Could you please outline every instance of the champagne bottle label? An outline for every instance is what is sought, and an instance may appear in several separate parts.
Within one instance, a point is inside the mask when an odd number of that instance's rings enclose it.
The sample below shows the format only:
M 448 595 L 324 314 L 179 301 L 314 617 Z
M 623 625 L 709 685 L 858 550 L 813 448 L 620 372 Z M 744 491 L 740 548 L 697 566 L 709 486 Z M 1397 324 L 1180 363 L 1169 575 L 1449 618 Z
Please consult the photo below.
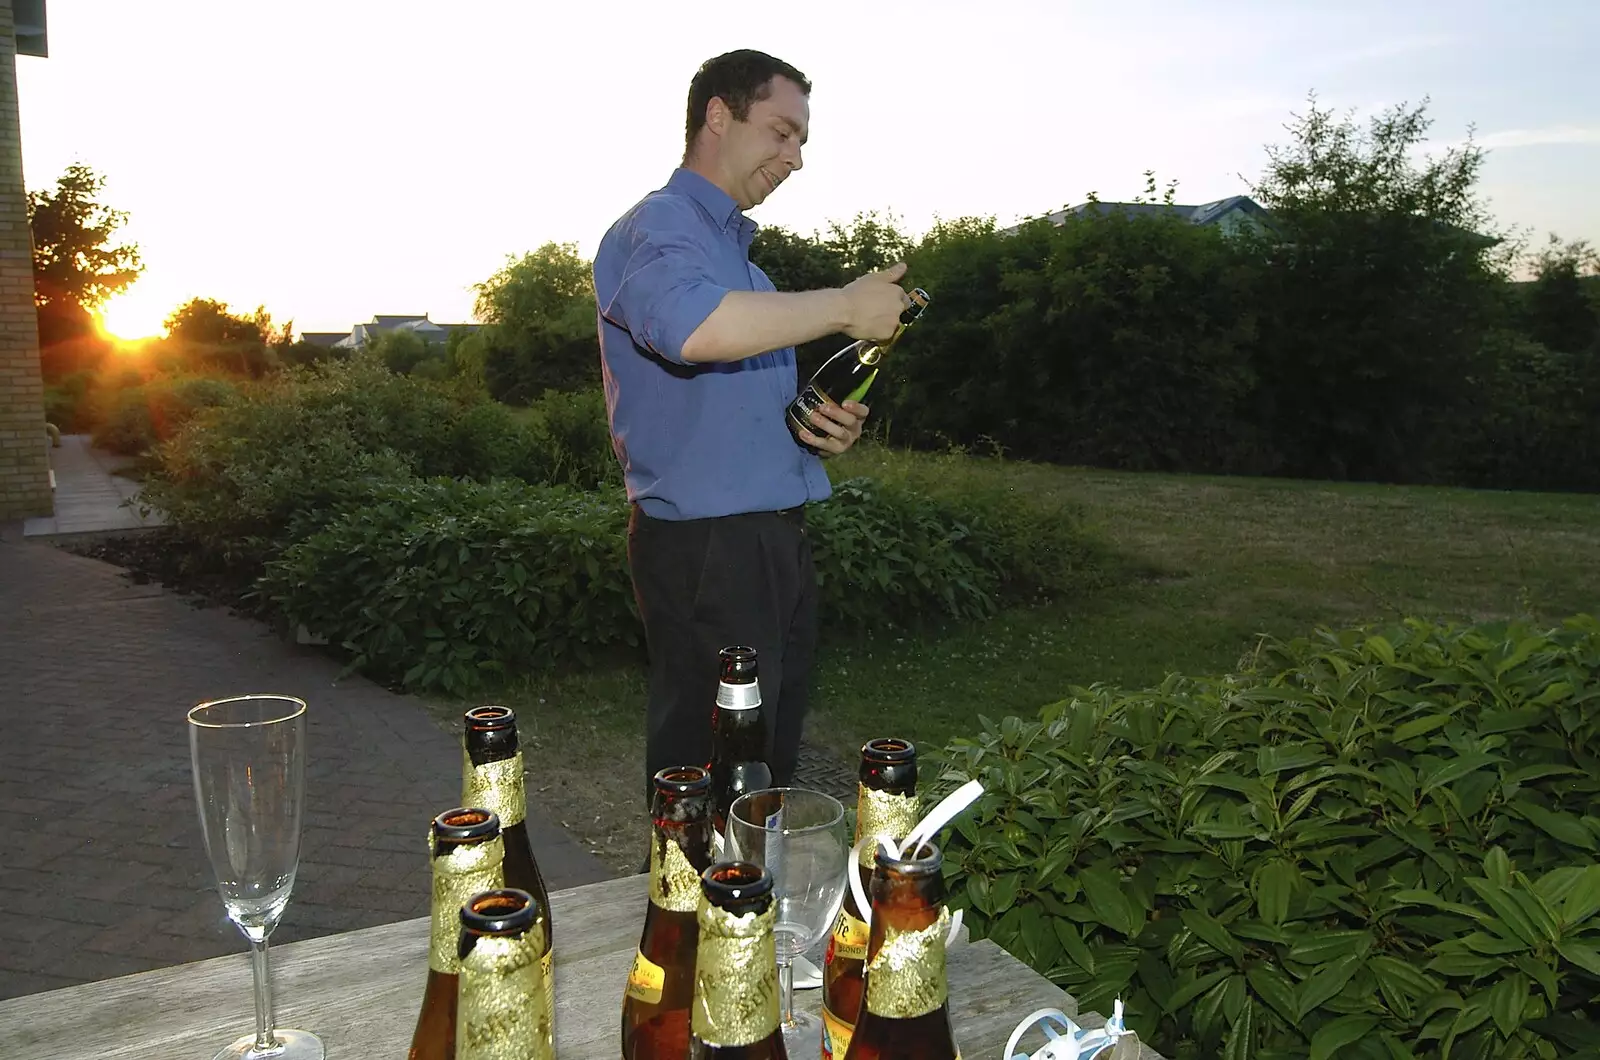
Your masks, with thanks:
M 699 937 L 697 945 L 694 998 L 691 1013 L 691 1033 L 706 1044 L 725 1047 L 752 1045 L 775 1034 L 779 1020 L 779 998 L 773 927 L 776 905 L 760 913 L 736 915 L 705 902 L 698 911 Z
M 458 974 L 460 966 L 457 949 L 460 930 L 459 910 L 468 899 L 479 892 L 503 887 L 503 840 L 497 835 L 491 839 L 478 843 L 461 845 L 442 857 L 434 859 L 432 883 L 429 968 L 444 974 Z
M 832 953 L 835 958 L 864 959 L 866 955 L 870 936 L 870 930 L 867 924 L 849 913 L 842 904 L 835 921 L 832 933 Z
M 650 887 L 650 901 L 658 907 L 671 912 L 694 912 L 698 909 L 701 893 L 700 874 L 690 862 L 678 843 L 672 837 L 656 837 L 651 844 Z
M 503 829 L 512 827 L 524 820 L 526 813 L 523 754 L 519 751 L 511 758 L 479 765 L 471 765 L 469 760 L 464 776 L 462 806 L 486 808 L 498 815 Z
M 528 1004 L 549 988 L 543 977 L 543 961 L 535 955 L 542 944 L 542 935 L 530 931 L 518 938 L 480 936 L 460 964 L 456 1055 L 459 1060 L 554 1060 L 553 1029 L 544 1004 Z
M 941 906 L 938 919 L 928 927 L 914 931 L 902 931 L 886 925 L 883 945 L 866 965 L 866 1006 L 876 1015 L 897 1019 L 912 1019 L 934 1011 L 946 1002 L 948 994 L 945 945 L 950 916 L 948 907 Z
M 650 1005 L 659 1004 L 663 992 L 665 976 L 664 968 L 651 961 L 639 950 L 630 972 L 625 995 Z
M 854 1029 L 852 1025 L 844 1022 L 836 1016 L 824 1004 L 822 1011 L 821 1054 L 824 1060 L 841 1060 L 847 1054 Z
M 788 408 L 788 416 L 792 426 L 807 430 L 812 429 L 809 420 L 810 412 L 828 403 L 828 397 L 814 384 L 808 384 L 797 396 Z
M 759 684 L 755 682 L 737 684 L 719 682 L 716 704 L 720 708 L 738 710 L 759 707 L 762 703 Z
M 858 784 L 857 840 L 865 836 L 887 836 L 895 842 L 901 841 L 918 822 L 919 801 L 915 794 L 900 795 L 877 790 Z M 870 871 L 875 866 L 876 844 L 867 844 L 859 855 L 860 864 Z

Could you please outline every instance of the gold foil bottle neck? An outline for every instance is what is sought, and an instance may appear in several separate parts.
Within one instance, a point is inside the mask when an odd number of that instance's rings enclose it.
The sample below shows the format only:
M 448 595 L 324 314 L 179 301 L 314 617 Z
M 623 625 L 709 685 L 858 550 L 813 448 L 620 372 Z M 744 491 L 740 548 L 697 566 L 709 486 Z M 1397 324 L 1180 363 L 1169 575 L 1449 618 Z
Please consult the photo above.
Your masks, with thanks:
M 948 907 L 941 906 L 938 920 L 922 930 L 904 931 L 885 924 L 883 945 L 866 964 L 866 1003 L 871 1013 L 888 1018 L 911 1019 L 932 1012 L 946 1002 L 948 994 L 945 944 L 950 918 Z
M 523 755 L 520 750 L 510 758 L 478 765 L 471 764 L 470 756 L 466 758 L 463 786 L 462 805 L 481 807 L 496 813 L 500 819 L 502 829 L 512 827 L 523 821 L 526 815 L 526 799 Z
M 857 838 L 885 835 L 897 843 L 903 840 L 917 823 L 920 806 L 916 794 L 899 795 L 873 789 L 862 784 L 858 786 Z M 860 864 L 870 871 L 875 867 L 875 856 L 879 846 L 875 843 L 868 843 L 859 855 Z
M 536 923 L 520 937 L 483 936 L 476 939 L 467 956 L 460 961 L 456 1047 L 456 1060 L 554 1060 L 554 1032 L 543 997 L 550 988 L 544 972 L 542 924 Z
M 698 912 L 699 939 L 697 944 L 694 999 L 691 1014 L 691 1032 L 706 1044 L 724 1047 L 745 1046 L 760 1042 L 776 1032 L 779 1019 L 779 1002 L 773 926 L 776 907 L 771 905 L 764 912 L 736 915 L 702 899 Z
M 504 887 L 503 862 L 504 844 L 497 833 L 493 838 L 477 843 L 457 844 L 445 854 L 432 859 L 432 899 L 429 968 L 444 974 L 459 974 L 458 946 L 460 925 L 459 909 L 473 894 Z
M 673 912 L 696 912 L 699 906 L 701 891 L 700 871 L 693 866 L 674 836 L 658 834 L 652 838 L 650 859 L 650 901 L 662 909 Z

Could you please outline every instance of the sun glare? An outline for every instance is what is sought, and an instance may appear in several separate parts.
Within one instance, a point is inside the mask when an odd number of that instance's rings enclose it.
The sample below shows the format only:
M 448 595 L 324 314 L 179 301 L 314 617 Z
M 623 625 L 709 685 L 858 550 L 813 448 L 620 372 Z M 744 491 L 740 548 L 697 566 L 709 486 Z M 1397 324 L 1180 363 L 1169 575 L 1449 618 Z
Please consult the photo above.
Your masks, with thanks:
M 157 304 L 152 304 L 134 294 L 128 294 L 113 299 L 102 308 L 100 315 L 100 329 L 110 337 L 129 342 L 160 336 L 164 329 L 164 320 L 171 310 Z

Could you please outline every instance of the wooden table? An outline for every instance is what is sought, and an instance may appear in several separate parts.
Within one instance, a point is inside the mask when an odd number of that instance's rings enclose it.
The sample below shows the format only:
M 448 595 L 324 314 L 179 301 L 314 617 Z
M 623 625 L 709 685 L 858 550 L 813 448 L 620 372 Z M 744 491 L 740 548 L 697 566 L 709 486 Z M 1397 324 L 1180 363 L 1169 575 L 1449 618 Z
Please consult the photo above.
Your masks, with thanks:
M 252 985 L 245 942 L 240 938 L 240 954 L 0 1001 L 0 1059 L 9 1060 L 208 1060 L 218 1048 L 253 1029 Z M 428 919 L 417 919 L 289 944 L 271 951 L 277 1024 L 311 1030 L 324 1040 L 330 1060 L 404 1060 L 427 976 Z M 619 1055 L 621 997 L 642 924 L 648 876 L 635 875 L 552 893 L 556 929 L 557 1053 L 560 1060 L 611 1060 Z M 1076 1018 L 1076 1003 L 1069 995 L 989 941 L 954 943 L 948 954 L 950 1007 L 965 1060 L 1000 1060 L 1008 1037 L 1020 1019 L 1040 1007 L 1055 1007 Z M 817 1012 L 820 990 L 795 991 L 796 1006 Z M 1098 1027 L 1104 1020 L 1087 1015 L 1078 1022 Z

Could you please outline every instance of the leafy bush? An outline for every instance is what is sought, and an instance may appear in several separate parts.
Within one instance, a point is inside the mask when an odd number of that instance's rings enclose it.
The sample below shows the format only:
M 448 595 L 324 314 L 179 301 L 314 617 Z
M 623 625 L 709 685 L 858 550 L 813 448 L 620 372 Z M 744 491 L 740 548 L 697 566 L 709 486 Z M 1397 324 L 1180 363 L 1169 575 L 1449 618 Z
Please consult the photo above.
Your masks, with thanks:
M 419 477 L 461 477 L 482 481 L 505 476 L 541 483 L 554 472 L 537 433 L 524 425 L 511 410 L 444 385 L 393 374 L 369 357 L 325 362 L 243 387 L 237 400 L 202 422 L 193 424 L 158 451 L 160 465 L 143 490 L 146 503 L 166 514 L 169 523 L 208 555 L 252 578 L 270 555 L 323 525 L 340 505 L 360 499 L 379 484 Z
M 621 486 L 623 479 L 611 441 L 604 396 L 598 387 L 592 390 L 576 392 L 548 390 L 524 413 L 535 427 L 548 467 L 545 481 L 568 484 L 581 488 L 596 488 L 602 485 Z
M 64 433 L 77 433 L 93 428 L 93 411 L 89 397 L 94 377 L 93 372 L 77 372 L 62 378 L 54 384 L 44 386 L 45 415 L 48 422 L 54 424 Z
M 1488 336 L 1481 355 L 1481 383 L 1454 421 L 1449 479 L 1478 487 L 1600 491 L 1600 352 L 1560 353 L 1516 334 L 1502 331 Z
M 1011 498 L 936 496 L 902 483 L 855 477 L 834 483 L 832 500 L 808 509 L 822 603 L 828 626 L 862 629 L 911 623 L 920 618 L 982 619 L 993 616 L 1007 599 L 1069 589 L 1075 571 L 1089 553 L 1089 547 L 1073 523 L 1041 508 L 1018 504 Z
M 182 375 L 172 376 L 158 375 L 134 386 L 101 389 L 94 400 L 98 407 L 94 417 L 93 440 L 95 445 L 125 455 L 143 455 L 160 443 L 170 439 L 186 424 L 204 409 L 221 407 L 233 400 L 236 390 L 228 380 L 205 376 Z
M 270 561 L 259 585 L 259 594 L 290 619 L 342 645 L 353 654 L 352 665 L 379 679 L 411 689 L 462 694 L 476 690 L 490 676 L 566 662 L 591 663 L 617 645 L 636 645 L 640 640 L 626 558 L 626 498 L 499 479 L 486 485 L 459 480 L 382 483 L 357 503 L 345 505 L 324 527 L 287 548 L 280 559 Z
M 976 936 L 993 938 L 1099 1012 L 1120 995 L 1141 1037 L 1169 1057 L 1544 1057 L 1600 1054 L 1600 863 L 1600 621 L 1582 615 L 1549 632 L 1504 623 L 1457 630 L 1412 620 L 1384 632 L 1348 630 L 1264 645 L 1238 674 L 1202 679 L 1173 675 L 1159 687 L 1135 693 L 1094 685 L 1043 709 L 1035 722 L 1011 716 L 945 748 L 944 784 L 982 777 L 988 792 L 949 837 L 947 871 Z

